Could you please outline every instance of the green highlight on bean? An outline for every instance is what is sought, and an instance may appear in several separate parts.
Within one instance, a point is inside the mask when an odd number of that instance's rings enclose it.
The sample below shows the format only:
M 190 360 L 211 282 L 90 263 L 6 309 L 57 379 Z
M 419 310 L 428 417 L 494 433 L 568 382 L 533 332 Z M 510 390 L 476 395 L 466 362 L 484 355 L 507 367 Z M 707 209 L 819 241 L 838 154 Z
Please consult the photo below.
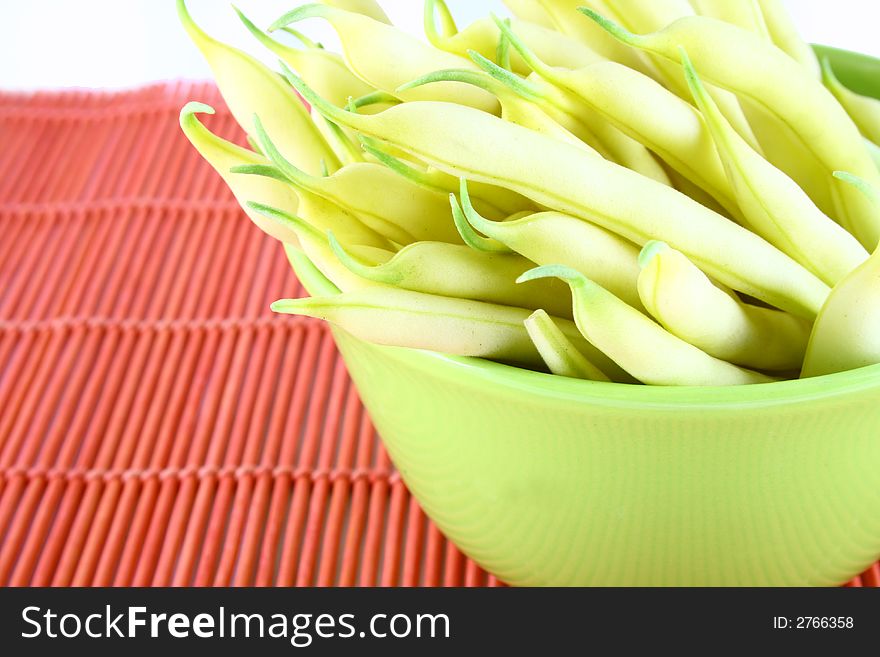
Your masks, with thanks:
M 793 180 L 754 151 L 729 125 L 704 87 L 685 50 L 681 48 L 681 55 L 686 79 L 694 99 L 704 118 L 717 146 L 739 205 L 750 228 L 815 274 L 827 284 L 833 286 L 867 258 L 869 254 L 854 237 L 822 212 Z
M 515 282 L 520 275 L 535 265 L 516 254 L 489 254 L 472 250 L 466 246 L 435 242 L 420 242 L 405 247 L 384 262 L 373 265 L 366 264 L 348 252 L 330 233 L 330 247 L 342 264 L 353 273 L 369 281 L 439 296 L 468 299 L 530 309 L 545 308 L 555 315 L 571 318 L 570 294 L 565 286 L 548 281 L 528 286 L 518 286 Z
M 661 242 L 651 242 L 644 247 L 639 260 L 642 270 L 638 282 L 639 295 L 648 311 L 667 331 L 716 358 L 753 369 L 786 372 L 799 370 L 802 364 L 812 324 L 782 311 L 746 304 L 730 292 L 722 290 L 682 254 Z
M 513 66 L 511 60 L 511 49 L 509 40 L 501 33 L 499 33 L 498 42 L 496 48 L 495 63 L 499 66 L 507 70 L 513 70 Z M 469 49 L 468 52 L 474 52 L 476 49 Z M 506 24 L 510 25 L 509 21 L 506 21 Z
M 524 322 L 530 338 L 552 374 L 568 377 L 596 381 L 611 381 L 608 377 L 585 357 L 559 328 L 551 317 L 543 310 L 537 310 Z
M 378 111 L 383 111 L 389 107 L 401 102 L 394 96 L 383 91 L 375 91 L 358 97 L 351 96 L 347 101 L 346 106 L 349 111 L 358 112 L 366 108 L 372 108 L 376 111 L 368 111 L 364 113 L 375 113 Z
M 699 386 L 725 386 L 771 382 L 772 378 L 760 373 L 741 368 L 713 357 L 670 333 L 656 323 L 577 271 L 564 266 L 553 265 L 536 268 L 518 279 L 523 282 L 548 277 L 557 277 L 568 283 L 572 291 L 574 316 L 577 327 L 588 342 L 600 350 L 636 379 L 644 383 L 654 385 Z

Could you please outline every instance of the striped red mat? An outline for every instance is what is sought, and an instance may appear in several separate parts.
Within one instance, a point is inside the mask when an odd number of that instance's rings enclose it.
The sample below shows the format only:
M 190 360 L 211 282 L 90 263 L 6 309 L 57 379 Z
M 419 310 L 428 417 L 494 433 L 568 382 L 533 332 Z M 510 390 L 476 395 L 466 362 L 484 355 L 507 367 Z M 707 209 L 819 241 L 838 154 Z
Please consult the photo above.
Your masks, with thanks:
M 275 585 L 491 586 L 499 584 L 446 541 L 410 496 L 382 448 L 323 324 L 273 316 L 267 308 L 273 299 L 304 294 L 278 246 L 248 222 L 217 175 L 197 155 L 179 131 L 176 114 L 186 100 L 200 100 L 219 109 L 207 124 L 221 135 L 240 141 L 241 135 L 211 84 L 180 82 L 113 94 L 89 92 L 0 94 L 0 424 L 0 586 Z M 851 584 L 880 586 L 880 568 L 876 565 Z

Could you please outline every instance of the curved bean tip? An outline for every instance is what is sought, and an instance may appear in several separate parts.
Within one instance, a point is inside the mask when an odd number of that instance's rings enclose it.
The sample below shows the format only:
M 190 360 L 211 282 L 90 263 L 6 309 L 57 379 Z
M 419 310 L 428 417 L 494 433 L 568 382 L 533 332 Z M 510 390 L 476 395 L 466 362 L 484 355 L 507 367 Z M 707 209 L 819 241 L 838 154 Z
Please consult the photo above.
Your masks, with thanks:
M 246 165 L 237 165 L 230 168 L 229 172 L 235 174 L 250 175 L 261 176 L 274 179 L 287 184 L 290 180 L 279 170 L 273 166 L 262 164 L 248 164 Z
M 305 298 L 297 299 L 284 299 L 278 300 L 270 304 L 270 311 L 281 314 L 308 314 L 305 310 L 312 300 L 309 296 Z
M 831 83 L 838 82 L 837 77 L 833 70 L 830 60 L 827 56 L 823 56 L 820 60 L 820 63 L 823 76 L 823 80 L 827 83 Z
M 545 310 L 541 309 L 537 309 L 524 321 L 529 322 L 533 322 L 540 318 L 542 318 L 548 315 Z
M 638 262 L 640 268 L 645 269 L 653 260 L 657 255 L 669 248 L 665 242 L 656 240 L 652 240 L 646 243 L 639 255 Z
M 302 231 L 311 232 L 316 232 L 312 227 L 299 217 L 288 213 L 280 209 L 257 202 L 251 201 L 247 201 L 246 206 L 250 209 L 280 225 L 284 226 L 299 235 Z
M 573 286 L 585 283 L 588 279 L 581 273 L 569 267 L 561 265 L 544 265 L 525 272 L 515 281 L 518 284 L 545 278 L 558 278 Z
M 188 101 L 181 110 L 180 115 L 181 120 L 197 114 L 207 114 L 212 115 L 216 113 L 214 108 L 207 104 L 196 101 Z
M 471 230 L 475 229 L 491 237 L 493 232 L 492 229 L 495 222 L 489 220 L 482 216 L 475 208 L 472 202 L 469 192 L 466 179 L 461 177 L 460 182 L 460 188 L 461 208 L 463 211 L 464 220 L 468 225 Z M 460 227 L 459 232 L 465 237 L 464 233 Z M 452 211 L 455 212 L 455 206 Z

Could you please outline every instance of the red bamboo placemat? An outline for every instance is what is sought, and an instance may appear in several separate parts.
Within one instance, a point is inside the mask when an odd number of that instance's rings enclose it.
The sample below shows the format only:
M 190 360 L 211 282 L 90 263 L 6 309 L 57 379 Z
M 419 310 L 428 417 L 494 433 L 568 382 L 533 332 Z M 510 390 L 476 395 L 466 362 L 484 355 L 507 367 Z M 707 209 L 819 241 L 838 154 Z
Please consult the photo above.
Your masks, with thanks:
M 0 520 L 0 585 L 414 585 L 489 586 L 499 584 L 446 541 L 412 499 L 382 448 L 323 323 L 273 316 L 267 308 L 275 298 L 304 295 L 279 246 L 251 225 L 214 171 L 200 159 L 179 131 L 176 115 L 186 100 L 201 100 L 219 109 L 207 122 L 216 133 L 240 142 L 241 135 L 212 84 L 180 82 L 113 94 L 89 92 L 0 94 Z M 880 568 L 876 565 L 851 584 L 880 586 Z

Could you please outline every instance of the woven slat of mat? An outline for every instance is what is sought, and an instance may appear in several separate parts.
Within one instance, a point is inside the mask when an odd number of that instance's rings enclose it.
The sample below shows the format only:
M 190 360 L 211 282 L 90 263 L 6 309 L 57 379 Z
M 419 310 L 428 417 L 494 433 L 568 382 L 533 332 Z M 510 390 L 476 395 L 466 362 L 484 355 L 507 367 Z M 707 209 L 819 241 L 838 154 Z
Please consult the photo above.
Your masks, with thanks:
M 325 327 L 316 321 L 275 317 L 267 310 L 271 300 L 303 294 L 279 247 L 248 222 L 217 175 L 194 152 L 177 127 L 177 113 L 185 100 L 203 100 L 219 109 L 208 125 L 222 136 L 242 138 L 211 84 L 177 83 L 110 95 L 84 92 L 0 96 L 0 404 L 0 585 L 495 585 L 499 583 L 461 555 L 425 517 L 406 490 L 381 447 Z M 878 586 L 880 571 L 877 566 L 851 584 Z
M 267 306 L 277 298 L 304 294 L 278 246 L 250 225 L 217 175 L 192 150 L 177 126 L 178 109 L 190 98 L 208 102 L 220 110 L 208 123 L 220 134 L 240 141 L 240 134 L 212 85 L 179 83 L 112 95 L 89 93 L 0 95 L 0 421 L 0 585 L 483 585 L 496 583 L 445 541 L 413 502 L 382 449 L 326 329 L 321 323 L 273 316 Z

